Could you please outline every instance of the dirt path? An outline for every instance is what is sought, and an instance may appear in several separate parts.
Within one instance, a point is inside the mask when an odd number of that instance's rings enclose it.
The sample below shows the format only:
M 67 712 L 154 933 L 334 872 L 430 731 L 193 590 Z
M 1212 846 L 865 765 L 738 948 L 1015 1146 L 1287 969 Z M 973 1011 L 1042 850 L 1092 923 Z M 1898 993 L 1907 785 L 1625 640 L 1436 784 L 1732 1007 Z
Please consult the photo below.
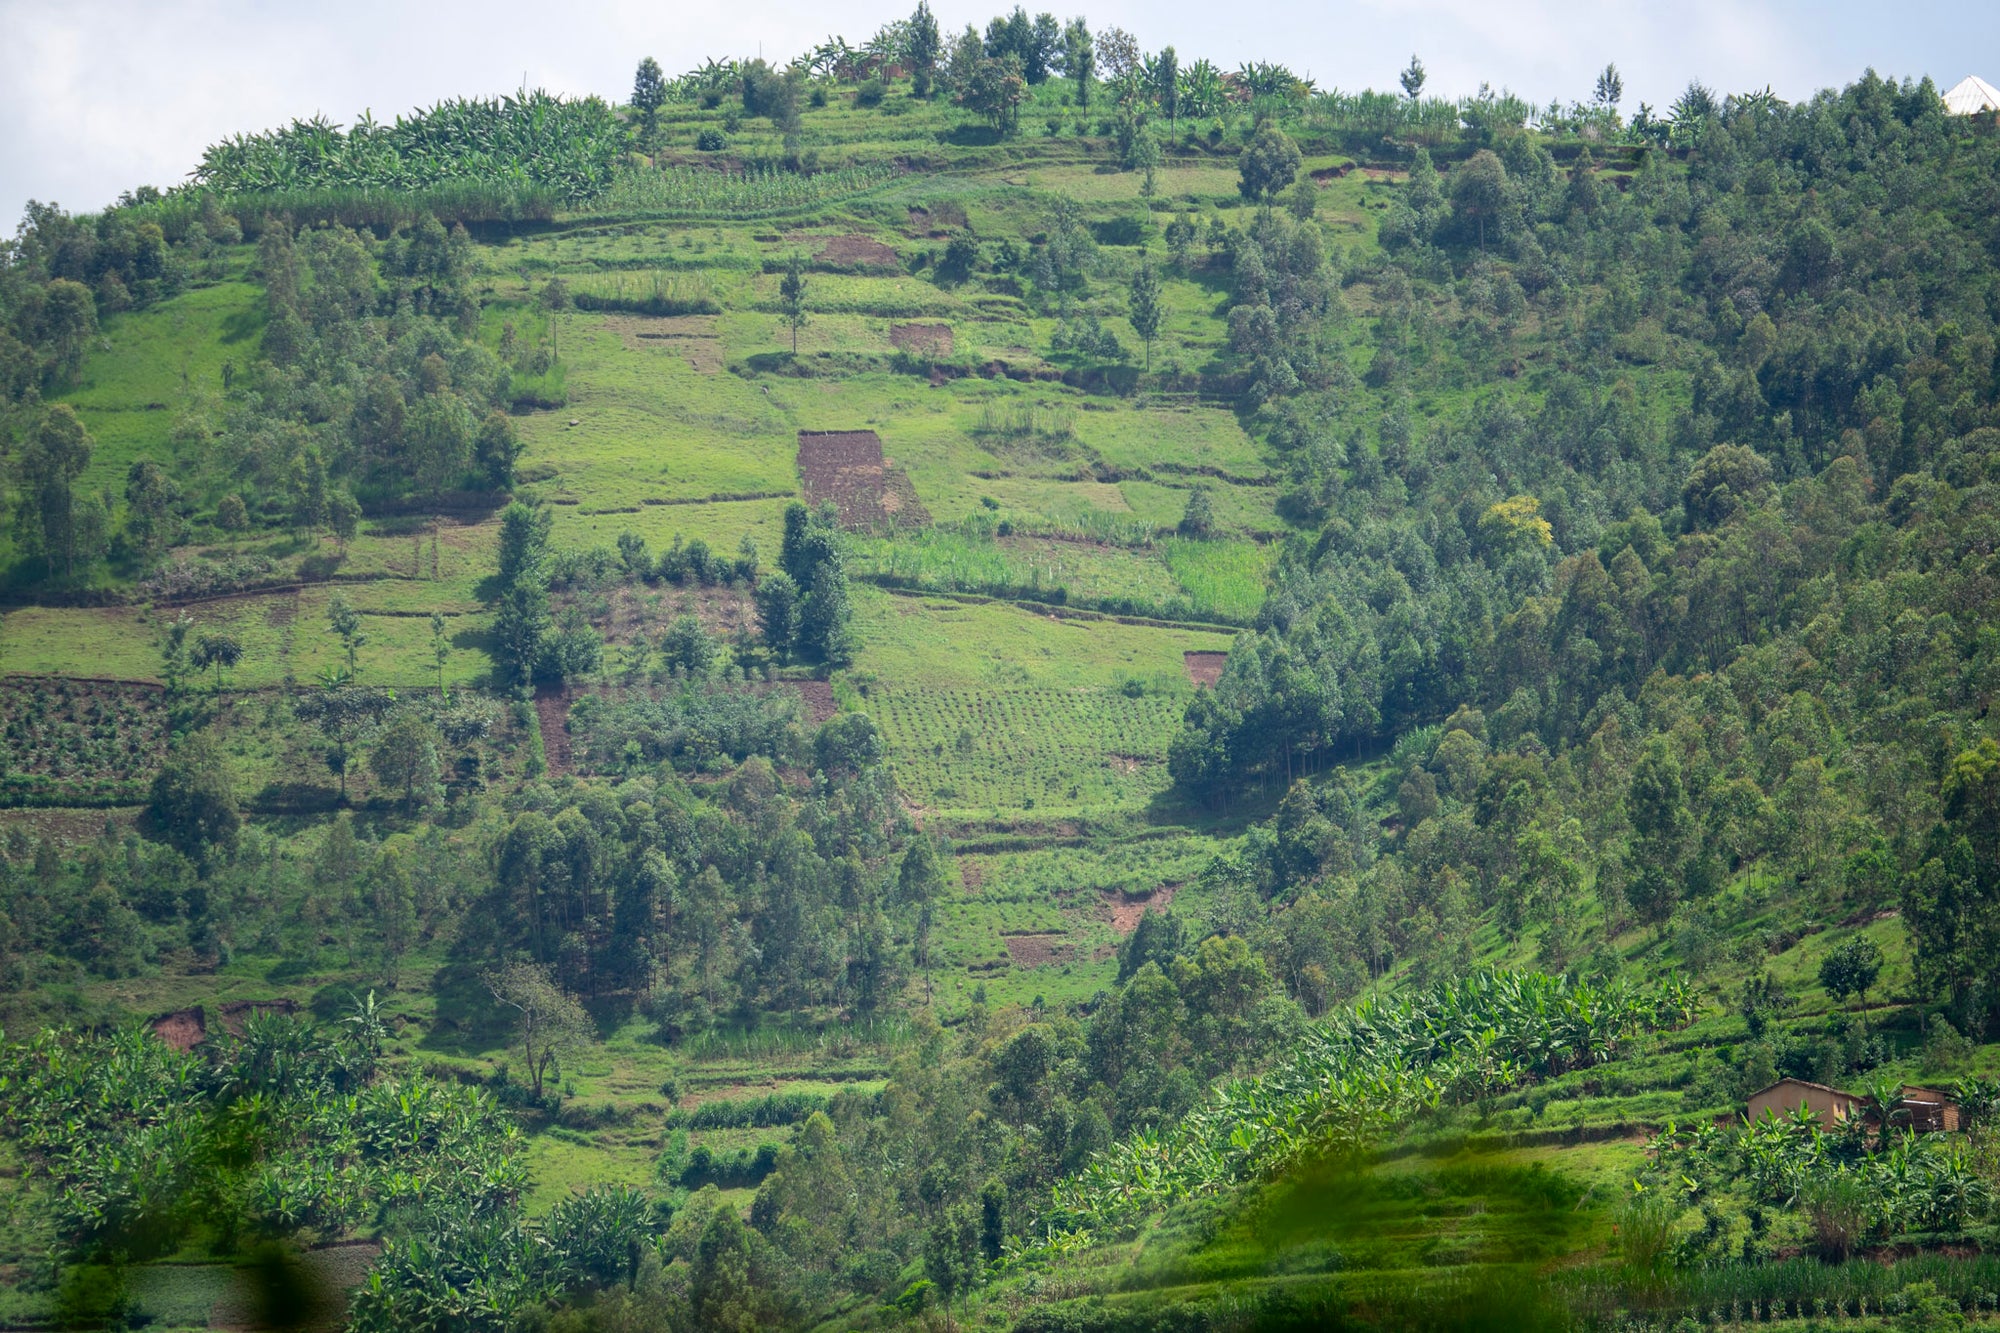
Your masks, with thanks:
M 545 758 L 550 775 L 566 775 L 575 772 L 569 734 L 566 728 L 568 702 L 566 694 L 560 687 L 544 686 L 536 688 L 535 706 L 542 735 Z

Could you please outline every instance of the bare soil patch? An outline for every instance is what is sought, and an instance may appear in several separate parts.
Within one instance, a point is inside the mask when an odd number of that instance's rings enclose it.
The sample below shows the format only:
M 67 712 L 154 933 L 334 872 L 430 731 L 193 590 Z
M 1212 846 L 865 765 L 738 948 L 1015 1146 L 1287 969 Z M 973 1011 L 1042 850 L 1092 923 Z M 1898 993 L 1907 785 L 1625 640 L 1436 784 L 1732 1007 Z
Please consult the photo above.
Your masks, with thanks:
M 1013 966 L 1027 968 L 1044 967 L 1073 960 L 1077 951 L 1066 934 L 1061 932 L 1003 933 L 1003 941 Z
M 952 328 L 947 324 L 921 323 L 892 324 L 888 335 L 893 346 L 912 355 L 930 358 L 950 357 L 954 352 L 954 340 Z
M 901 269 L 900 255 L 891 247 L 872 238 L 856 235 L 848 235 L 829 239 L 815 254 L 816 262 L 835 265 L 895 269 Z
M 830 682 L 815 680 L 792 682 L 803 703 L 809 720 L 816 728 L 832 717 L 837 709 Z
M 1227 651 L 1191 650 L 1184 652 L 1184 666 L 1189 679 L 1195 685 L 1215 686 L 1219 681 L 1227 661 Z
M 574 763 L 567 726 L 569 702 L 565 692 L 560 687 L 542 686 L 536 689 L 535 704 L 548 771 L 552 776 L 574 773 Z
M 808 502 L 815 505 L 828 501 L 835 503 L 843 526 L 854 529 L 889 526 L 922 526 L 931 520 L 906 476 L 885 460 L 877 433 L 866 431 L 799 431 L 798 467 Z
M 1132 934 L 1146 910 L 1164 911 L 1171 903 L 1178 890 L 1178 885 L 1170 884 L 1162 886 L 1147 898 L 1132 898 L 1119 891 L 1106 891 L 1103 895 L 1103 906 L 1113 929 L 1121 936 Z
M 983 867 L 976 862 L 961 861 L 960 870 L 962 886 L 969 892 L 976 892 L 983 887 L 985 876 Z
M 170 1047 L 184 1052 L 204 1042 L 207 1036 L 205 1014 L 201 1005 L 164 1015 L 152 1021 L 152 1032 Z

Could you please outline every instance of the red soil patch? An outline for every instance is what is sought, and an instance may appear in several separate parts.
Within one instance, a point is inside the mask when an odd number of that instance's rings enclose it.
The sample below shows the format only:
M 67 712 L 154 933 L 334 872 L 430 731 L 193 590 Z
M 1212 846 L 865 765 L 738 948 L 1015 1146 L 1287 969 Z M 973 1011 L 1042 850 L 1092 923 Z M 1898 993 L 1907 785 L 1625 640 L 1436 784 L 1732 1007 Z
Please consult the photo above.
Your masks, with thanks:
M 1073 960 L 1075 951 L 1066 934 L 1059 932 L 1003 934 L 1003 942 L 1014 966 L 1027 968 L 1043 967 Z
M 977 892 L 983 885 L 985 876 L 982 865 L 972 862 L 961 862 L 960 869 L 962 886 L 969 892 Z
M 845 266 L 898 269 L 902 266 L 898 254 L 892 247 L 868 237 L 849 235 L 830 239 L 815 255 L 816 262 Z
M 157 1017 L 151 1024 L 152 1032 L 168 1045 L 178 1050 L 186 1051 L 206 1041 L 210 1035 L 205 1007 L 198 1005 Z M 242 1037 L 251 1018 L 266 1014 L 289 1015 L 298 1011 L 297 1001 L 287 998 L 272 1000 L 236 1000 L 221 1005 L 217 1013 L 220 1028 L 231 1036 Z
M 1122 936 L 1132 934 L 1146 910 L 1164 911 L 1171 903 L 1180 886 L 1171 884 L 1162 886 L 1148 898 L 1134 899 L 1114 890 L 1104 893 L 1104 906 L 1114 931 Z
M 905 475 L 891 466 L 883 455 L 880 441 L 875 431 L 798 432 L 798 467 L 808 502 L 815 505 L 828 501 L 835 503 L 843 526 L 853 529 L 888 526 L 919 526 L 931 521 Z
M 155 1018 L 151 1025 L 153 1033 L 174 1050 L 187 1051 L 206 1040 L 207 1035 L 204 1009 L 200 1005 Z
M 569 703 L 564 691 L 558 687 L 543 686 L 536 689 L 535 704 L 548 771 L 552 776 L 575 772 L 567 724 Z
M 1225 666 L 1228 654 L 1223 651 L 1192 650 L 1184 652 L 1184 667 L 1191 682 L 1197 686 L 1204 685 L 1212 687 L 1218 683 Z
M 892 325 L 888 336 L 893 346 L 913 355 L 929 358 L 940 358 L 952 355 L 954 348 L 953 332 L 949 324 L 904 323 Z
M 805 707 L 807 717 L 813 726 L 820 726 L 838 710 L 829 681 L 808 680 L 793 683 Z

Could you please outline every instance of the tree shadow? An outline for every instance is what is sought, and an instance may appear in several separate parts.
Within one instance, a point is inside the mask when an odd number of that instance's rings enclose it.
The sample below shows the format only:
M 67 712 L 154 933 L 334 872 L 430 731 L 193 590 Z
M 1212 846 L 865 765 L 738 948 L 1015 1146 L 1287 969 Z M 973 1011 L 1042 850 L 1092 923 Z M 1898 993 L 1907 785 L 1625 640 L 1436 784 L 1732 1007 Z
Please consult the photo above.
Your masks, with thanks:
M 510 1016 L 496 1004 L 480 977 L 477 969 L 465 963 L 453 963 L 436 971 L 430 988 L 435 1005 L 435 1020 L 418 1045 L 421 1050 L 467 1058 L 484 1056 L 509 1049 L 516 1035 Z
M 939 141 L 957 146 L 976 147 L 995 147 L 1004 140 L 1000 130 L 990 126 L 963 124 L 939 135 Z
M 246 309 L 232 312 L 224 317 L 220 324 L 220 341 L 226 345 L 235 345 L 260 336 L 265 328 L 267 316 L 262 303 Z

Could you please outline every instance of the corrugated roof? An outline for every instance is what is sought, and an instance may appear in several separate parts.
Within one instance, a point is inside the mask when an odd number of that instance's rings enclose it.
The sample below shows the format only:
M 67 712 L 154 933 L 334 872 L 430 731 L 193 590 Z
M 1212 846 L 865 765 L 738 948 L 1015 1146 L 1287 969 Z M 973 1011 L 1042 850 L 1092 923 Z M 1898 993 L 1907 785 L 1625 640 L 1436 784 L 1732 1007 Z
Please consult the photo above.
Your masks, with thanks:
M 1853 1093 L 1826 1085 L 1792 1077 L 1785 1077 L 1751 1094 L 1752 1098 L 1786 1085 L 1793 1085 L 1816 1089 L 1856 1101 L 1863 1099 Z
M 1976 75 L 1969 75 L 1942 96 L 1949 115 L 1969 115 L 1981 112 L 2000 110 L 2000 90 Z

